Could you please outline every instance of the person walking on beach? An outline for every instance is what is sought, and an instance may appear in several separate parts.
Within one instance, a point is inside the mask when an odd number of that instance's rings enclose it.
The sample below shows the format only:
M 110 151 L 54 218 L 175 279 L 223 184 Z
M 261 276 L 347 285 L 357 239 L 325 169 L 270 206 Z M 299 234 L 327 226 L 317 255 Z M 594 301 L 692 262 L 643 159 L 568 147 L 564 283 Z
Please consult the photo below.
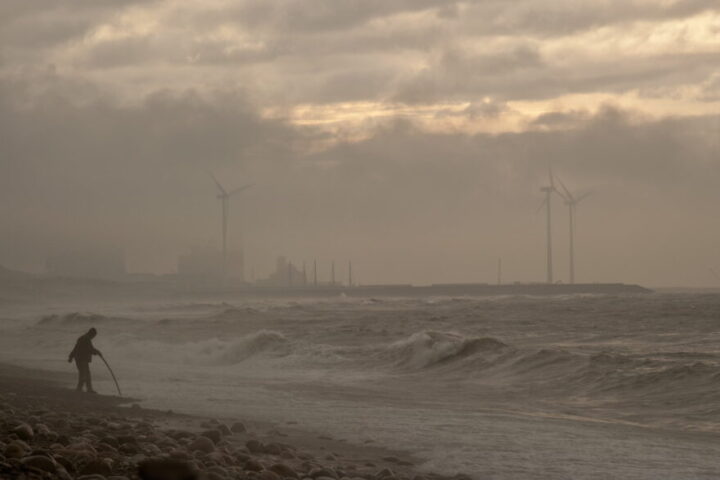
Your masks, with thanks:
M 95 348 L 92 343 L 92 339 L 97 335 L 97 330 L 93 327 L 86 333 L 78 338 L 75 345 L 68 358 L 68 362 L 75 361 L 78 371 L 78 383 L 76 389 L 79 393 L 82 389 L 84 384 L 88 393 L 96 393 L 93 389 L 89 365 L 92 359 L 92 355 L 97 355 L 102 356 L 101 352 Z

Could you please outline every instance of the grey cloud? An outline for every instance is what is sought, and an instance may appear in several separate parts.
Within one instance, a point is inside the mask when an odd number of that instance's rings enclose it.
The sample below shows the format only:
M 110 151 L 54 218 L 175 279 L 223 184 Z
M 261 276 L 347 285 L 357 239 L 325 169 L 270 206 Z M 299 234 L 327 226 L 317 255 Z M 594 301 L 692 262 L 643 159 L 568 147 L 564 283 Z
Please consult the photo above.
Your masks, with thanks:
M 435 9 L 444 17 L 448 17 L 453 4 L 458 2 L 439 0 L 402 0 L 389 2 L 381 0 L 348 0 L 340 2 L 329 0 L 286 0 L 273 3 L 271 7 L 265 2 L 259 1 L 249 2 L 236 10 L 238 20 L 244 24 L 255 27 L 271 25 L 280 31 L 309 32 L 341 30 L 356 27 L 364 24 L 371 20 L 403 13 L 423 11 Z
M 681 0 L 673 2 L 658 2 L 654 4 L 635 0 L 615 0 L 608 2 L 578 2 L 570 3 L 560 0 L 538 2 L 531 0 L 522 0 L 511 2 L 494 1 L 489 2 L 481 1 L 467 2 L 468 9 L 463 17 L 466 33 L 478 35 L 492 35 L 505 34 L 516 35 L 525 34 L 545 36 L 567 35 L 604 26 L 620 24 L 637 21 L 660 21 L 684 18 L 707 11 L 718 11 L 718 4 L 713 0 Z
M 253 30 L 308 34 L 320 32 L 346 31 L 364 27 L 372 20 L 389 18 L 398 14 L 428 11 L 433 12 L 438 20 L 456 22 L 456 29 L 461 28 L 466 35 L 519 35 L 528 34 L 551 35 L 564 35 L 601 26 L 636 21 L 654 21 L 683 18 L 707 11 L 719 9 L 715 0 L 683 0 L 653 4 L 636 0 L 590 1 L 570 4 L 560 0 L 550 0 L 540 3 L 533 0 L 519 0 L 511 2 L 499 0 L 430 0 L 372 1 L 352 0 L 339 2 L 330 0 L 288 0 L 270 3 L 259 0 L 252 0 L 228 10 L 211 10 L 197 13 L 198 20 L 204 24 L 213 25 L 233 21 Z
M 639 58 L 601 60 L 593 63 L 556 66 L 551 58 L 543 59 L 529 49 L 503 55 L 481 56 L 475 58 L 443 54 L 427 68 L 399 83 L 394 98 L 409 103 L 490 96 L 505 99 L 543 99 L 571 93 L 598 92 L 611 92 L 620 93 L 636 89 L 650 97 L 658 87 L 668 87 L 701 83 L 713 74 L 720 59 L 720 53 L 703 53 L 676 55 L 662 55 Z
M 400 84 L 394 98 L 401 101 L 412 103 L 452 98 L 456 95 L 464 95 L 471 94 L 473 98 L 504 95 L 503 86 L 507 87 L 519 83 L 526 84 L 534 81 L 542 74 L 544 63 L 538 49 L 531 45 L 521 44 L 511 48 L 497 52 L 478 54 L 469 53 L 456 47 L 445 48 L 435 58 L 431 65 Z
M 560 127 L 569 128 L 577 126 L 581 122 L 585 120 L 589 117 L 589 113 L 580 111 L 571 111 L 569 112 L 550 112 L 541 114 L 532 121 L 532 124 L 536 126 L 556 128 Z
M 146 36 L 142 37 L 135 37 L 104 41 L 94 46 L 80 59 L 80 63 L 97 68 L 110 68 L 126 66 L 138 66 L 150 61 L 158 58 L 157 52 L 154 52 L 153 40 L 151 36 Z
M 711 102 L 720 101 L 720 71 L 717 71 L 710 76 L 706 81 L 702 83 L 700 87 L 702 91 L 701 96 L 701 100 Z
M 4 0 L 0 5 L 0 37 L 4 48 L 27 48 L 50 47 L 80 37 L 106 19 L 131 5 L 151 5 L 155 0 L 148 1 L 138 0 L 81 0 L 70 2 L 59 2 L 48 0 L 27 1 L 21 0 Z
M 128 77 L 146 79 L 154 87 L 165 84 L 164 75 L 182 82 L 181 69 L 196 68 L 195 73 L 206 67 L 209 84 L 216 84 L 231 76 L 257 78 L 257 83 L 275 90 L 264 93 L 289 102 L 378 101 L 389 99 L 411 103 L 452 100 L 476 102 L 487 95 L 500 100 L 547 98 L 568 93 L 638 91 L 650 97 L 664 88 L 707 81 L 719 60 L 717 54 L 690 52 L 680 55 L 656 55 L 643 58 L 611 58 L 589 62 L 577 61 L 570 65 L 549 56 L 542 47 L 545 37 L 630 21 L 680 18 L 718 7 L 710 0 L 685 0 L 654 4 L 639 1 L 583 2 L 569 7 L 567 2 L 502 1 L 448 2 L 433 0 L 388 2 L 355 0 L 344 2 L 325 0 L 268 2 L 252 0 L 227 9 L 214 9 L 180 4 L 164 13 L 162 26 L 145 36 L 83 44 L 74 57 L 79 76 L 123 67 Z M 135 2 L 115 2 L 58 4 L 44 1 L 37 4 L 13 0 L 3 6 L 7 17 L 1 21 L 3 45 L 0 55 L 6 72 L 53 62 L 53 47 L 67 44 L 118 15 Z M 208 35 L 223 26 L 234 26 L 253 41 L 249 43 Z M 428 11 L 423 21 L 413 22 L 398 14 Z M 480 53 L 470 50 L 480 45 L 486 50 Z M 490 42 L 482 36 L 494 36 Z

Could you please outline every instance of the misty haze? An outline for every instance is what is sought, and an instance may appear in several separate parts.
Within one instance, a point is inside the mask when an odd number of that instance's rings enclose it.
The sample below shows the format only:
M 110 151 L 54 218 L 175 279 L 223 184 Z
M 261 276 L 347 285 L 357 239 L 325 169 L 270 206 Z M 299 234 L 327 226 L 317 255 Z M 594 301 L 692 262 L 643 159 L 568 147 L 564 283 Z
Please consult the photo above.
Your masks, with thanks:
M 319 480 L 714 479 L 720 476 L 720 7 L 716 0 L 205 0 L 3 1 L 0 7 L 0 442 L 0 478 L 83 480 Z

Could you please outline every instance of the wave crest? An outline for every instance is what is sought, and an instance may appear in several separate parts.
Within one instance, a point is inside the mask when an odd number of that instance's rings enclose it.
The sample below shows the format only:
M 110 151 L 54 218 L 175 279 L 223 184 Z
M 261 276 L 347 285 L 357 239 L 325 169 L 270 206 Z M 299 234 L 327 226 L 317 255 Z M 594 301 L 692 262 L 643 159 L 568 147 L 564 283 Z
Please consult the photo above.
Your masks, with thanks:
M 398 367 L 427 368 L 451 363 L 485 353 L 497 353 L 511 349 L 508 345 L 492 337 L 466 337 L 460 334 L 449 332 L 424 331 L 416 333 L 405 339 L 393 343 L 388 346 L 388 352 Z
M 43 316 L 37 323 L 37 325 L 90 325 L 104 323 L 111 319 L 101 314 L 89 313 L 74 312 L 61 315 L 59 314 L 52 314 Z
M 252 334 L 227 342 L 213 342 L 203 348 L 203 353 L 209 357 L 212 363 L 224 365 L 230 365 L 239 363 L 259 355 L 280 356 L 285 356 L 291 353 L 292 347 L 289 341 L 282 333 L 268 330 L 261 330 Z

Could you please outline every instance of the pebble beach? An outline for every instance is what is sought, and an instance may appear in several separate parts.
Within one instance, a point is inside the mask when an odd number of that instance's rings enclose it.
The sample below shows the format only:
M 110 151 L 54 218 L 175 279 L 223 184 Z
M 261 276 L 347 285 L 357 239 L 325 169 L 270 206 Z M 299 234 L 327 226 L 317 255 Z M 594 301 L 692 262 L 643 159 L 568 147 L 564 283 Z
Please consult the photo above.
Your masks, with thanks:
M 73 378 L 43 371 L 3 365 L 0 369 L 0 479 L 122 480 L 221 480 L 240 479 L 263 480 L 302 479 L 327 480 L 419 480 L 470 479 L 464 475 L 445 477 L 437 474 L 417 473 L 413 467 L 416 460 L 406 454 L 372 446 L 357 446 L 325 436 L 294 430 L 292 424 L 276 425 L 252 422 L 245 419 L 203 418 L 175 412 L 146 409 L 132 399 L 75 392 L 69 388 Z

